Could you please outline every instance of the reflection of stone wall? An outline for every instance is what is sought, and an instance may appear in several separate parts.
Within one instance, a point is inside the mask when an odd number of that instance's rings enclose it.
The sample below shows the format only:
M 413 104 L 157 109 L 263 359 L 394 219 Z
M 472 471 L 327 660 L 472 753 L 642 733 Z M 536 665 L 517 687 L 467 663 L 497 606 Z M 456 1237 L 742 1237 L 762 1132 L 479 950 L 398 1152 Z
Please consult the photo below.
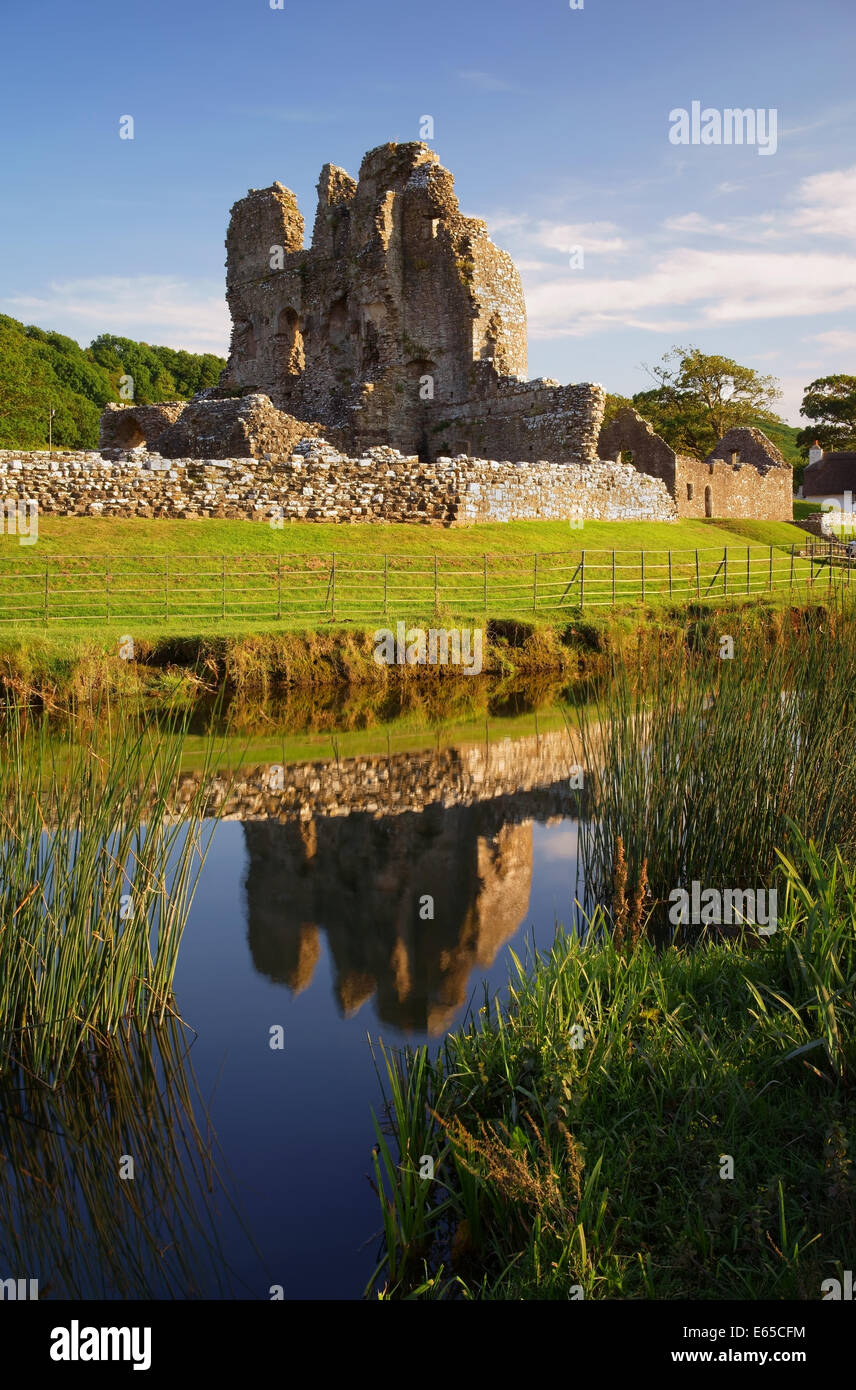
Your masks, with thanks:
M 362 811 L 380 817 L 421 809 L 432 804 L 463 805 L 543 788 L 566 787 L 570 767 L 581 758 L 565 729 L 523 738 L 385 756 L 364 756 L 337 762 L 331 759 L 287 764 L 282 768 L 282 788 L 276 789 L 277 772 L 268 765 L 236 772 L 230 787 L 226 776 L 210 779 L 209 808 L 222 810 L 225 819 L 312 819 L 317 816 L 345 816 Z M 178 801 L 184 804 L 194 796 L 199 786 L 199 774 L 184 773 L 179 781 Z
M 359 814 L 343 819 L 321 819 L 307 823 L 247 822 L 245 832 L 250 859 L 247 881 L 249 943 L 256 968 L 296 992 L 307 987 L 320 954 L 320 932 L 323 928 L 334 965 L 336 995 L 343 1014 L 350 1015 L 374 994 L 379 1018 L 405 1031 L 441 1032 L 466 1000 L 472 971 L 490 967 L 500 946 L 519 928 L 528 908 L 531 881 L 532 823 L 502 824 L 494 804 L 442 809 L 438 806 L 390 820 Z M 420 918 L 420 904 L 425 894 L 433 897 L 433 921 Z

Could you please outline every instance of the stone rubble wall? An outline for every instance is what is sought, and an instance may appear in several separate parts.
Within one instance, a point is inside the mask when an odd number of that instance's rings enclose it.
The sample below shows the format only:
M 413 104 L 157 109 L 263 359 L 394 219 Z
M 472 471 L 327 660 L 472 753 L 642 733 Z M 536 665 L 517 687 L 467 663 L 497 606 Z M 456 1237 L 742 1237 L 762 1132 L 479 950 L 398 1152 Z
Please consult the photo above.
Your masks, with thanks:
M 710 458 L 705 462 L 683 455 L 677 455 L 675 463 L 675 498 L 679 514 L 684 517 L 706 517 L 791 521 L 793 514 L 793 470 L 789 465 L 761 467 L 745 460 L 733 464 L 725 458 Z
M 423 810 L 430 806 L 466 806 L 538 791 L 549 793 L 542 808 L 544 818 L 579 807 L 581 794 L 569 788 L 569 773 L 582 756 L 578 740 L 563 730 L 551 730 L 539 735 L 425 751 L 336 760 L 318 760 L 244 769 L 230 782 L 218 775 L 207 782 L 206 813 L 220 811 L 224 818 L 244 821 L 260 819 L 298 820 L 366 813 L 378 818 Z M 172 803 L 176 812 L 188 805 L 201 789 L 201 774 L 188 772 L 182 774 Z M 525 814 L 533 815 L 533 806 L 528 806 Z M 510 817 L 506 806 L 503 819 Z
M 605 401 L 605 391 L 599 384 L 583 383 L 564 386 L 549 380 L 521 381 L 484 374 L 475 399 L 442 407 L 437 411 L 441 418 L 431 426 L 431 456 L 456 453 L 486 457 L 509 456 L 534 461 L 591 463 L 598 459 L 598 440 Z
M 302 439 L 289 462 L 240 458 L 219 460 L 169 459 L 142 450 L 91 452 L 0 451 L 0 500 L 36 500 L 40 514 L 135 517 L 212 517 L 340 522 L 416 522 L 455 526 L 478 522 L 535 519 L 674 520 L 675 507 L 663 483 L 626 465 L 600 462 L 586 465 L 496 461 L 459 456 L 426 463 L 383 445 L 356 459 L 345 457 L 323 439 Z
M 649 422 L 631 408 L 626 408 L 601 429 L 597 447 L 601 459 L 618 460 L 623 456 L 638 471 L 663 481 L 680 517 L 791 520 L 793 513 L 793 471 L 775 445 L 755 427 L 735 427 L 727 432 L 704 461 L 675 452 L 653 429 Z

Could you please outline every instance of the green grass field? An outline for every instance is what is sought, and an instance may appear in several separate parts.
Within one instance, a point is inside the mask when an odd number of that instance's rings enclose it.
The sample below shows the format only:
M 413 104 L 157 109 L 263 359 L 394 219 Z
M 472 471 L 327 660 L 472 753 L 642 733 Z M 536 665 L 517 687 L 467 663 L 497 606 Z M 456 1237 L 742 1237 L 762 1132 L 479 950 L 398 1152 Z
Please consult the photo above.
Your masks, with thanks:
M 579 529 L 561 521 L 490 523 L 455 529 L 406 524 L 348 526 L 308 522 L 289 523 L 279 530 L 251 521 L 96 518 L 46 516 L 39 519 L 38 543 L 32 547 L 20 546 L 18 537 L 0 534 L 0 559 L 31 557 L 35 560 L 65 556 L 216 556 L 297 554 L 301 555 L 342 554 L 474 555 L 543 552 L 586 549 L 666 549 L 724 545 L 728 536 L 750 536 L 755 543 L 789 545 L 805 535 L 787 522 L 743 522 L 686 519 L 675 522 L 587 522 Z
M 728 597 L 804 585 L 812 568 L 798 556 L 806 534 L 786 522 L 680 520 L 674 523 L 588 522 L 581 529 L 562 522 L 521 522 L 448 530 L 409 525 L 339 526 L 296 522 L 280 529 L 245 521 L 131 520 L 45 517 L 35 546 L 21 546 L 17 536 L 0 536 L 0 617 L 3 632 L 38 624 L 83 634 L 92 627 L 132 621 L 141 636 L 197 632 L 248 633 L 271 628 L 314 628 L 332 622 L 413 619 L 439 614 L 448 620 L 481 616 L 560 618 L 582 608 L 667 599 Z

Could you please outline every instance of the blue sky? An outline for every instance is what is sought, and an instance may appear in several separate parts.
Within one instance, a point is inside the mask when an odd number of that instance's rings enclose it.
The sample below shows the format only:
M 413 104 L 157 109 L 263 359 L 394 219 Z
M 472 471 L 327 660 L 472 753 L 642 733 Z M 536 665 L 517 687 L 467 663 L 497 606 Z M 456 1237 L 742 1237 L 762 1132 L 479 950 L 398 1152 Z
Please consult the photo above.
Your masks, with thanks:
M 0 90 L 0 311 L 87 342 L 101 330 L 196 350 L 227 352 L 229 323 L 224 297 L 224 240 L 230 205 L 249 189 L 280 181 L 294 190 L 311 231 L 319 169 L 328 160 L 356 174 L 364 151 L 385 141 L 418 139 L 420 117 L 434 117 L 434 149 L 454 176 L 463 212 L 484 218 L 494 239 L 518 260 L 528 298 L 530 375 L 599 382 L 626 395 L 651 384 L 641 364 L 655 362 L 676 342 L 727 354 L 783 381 L 783 415 L 795 424 L 804 385 L 835 370 L 856 373 L 856 91 L 853 80 L 856 7 L 851 0 L 723 0 L 707 6 L 672 0 L 587 0 L 575 11 L 566 0 L 362 0 L 287 0 L 275 11 L 268 0 L 120 0 L 14 5 L 7 0 L 0 21 L 4 77 Z M 675 145 L 669 141 L 670 112 L 698 100 L 705 108 L 777 111 L 777 149 L 770 156 L 749 145 Z M 134 117 L 134 140 L 119 139 L 120 117 Z M 583 268 L 569 266 L 573 246 L 583 248 Z

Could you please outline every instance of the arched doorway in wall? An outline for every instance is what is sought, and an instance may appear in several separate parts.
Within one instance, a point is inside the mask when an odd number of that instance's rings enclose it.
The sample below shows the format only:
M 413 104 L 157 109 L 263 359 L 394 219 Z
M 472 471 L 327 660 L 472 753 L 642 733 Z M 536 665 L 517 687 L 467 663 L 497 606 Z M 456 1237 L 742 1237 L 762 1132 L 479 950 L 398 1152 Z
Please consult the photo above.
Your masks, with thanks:
M 709 518 L 713 516 L 712 489 L 708 484 L 705 488 L 704 498 L 705 508 L 705 517 Z
M 122 417 L 117 424 L 113 436 L 115 447 L 126 449 L 133 449 L 146 444 L 146 438 L 137 420 L 131 412 Z

